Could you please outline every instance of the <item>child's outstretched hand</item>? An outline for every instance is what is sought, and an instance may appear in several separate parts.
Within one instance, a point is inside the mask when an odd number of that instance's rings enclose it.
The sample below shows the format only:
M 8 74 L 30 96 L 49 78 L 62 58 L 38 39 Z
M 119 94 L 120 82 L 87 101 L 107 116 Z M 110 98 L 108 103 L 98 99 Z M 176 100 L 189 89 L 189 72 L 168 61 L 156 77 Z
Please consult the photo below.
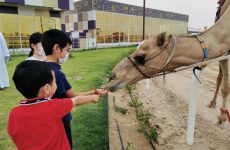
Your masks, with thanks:
M 97 103 L 99 100 L 100 95 L 93 94 L 92 96 L 91 94 L 92 98 L 92 102 Z
M 95 94 L 99 95 L 100 96 L 104 95 L 108 93 L 108 90 L 100 89 L 95 89 Z
M 91 102 L 95 103 L 99 101 L 99 99 L 100 95 L 94 94 L 90 94 L 92 95 L 82 95 L 71 98 L 71 99 L 73 102 L 74 107 L 76 105 L 80 105 L 85 104 Z

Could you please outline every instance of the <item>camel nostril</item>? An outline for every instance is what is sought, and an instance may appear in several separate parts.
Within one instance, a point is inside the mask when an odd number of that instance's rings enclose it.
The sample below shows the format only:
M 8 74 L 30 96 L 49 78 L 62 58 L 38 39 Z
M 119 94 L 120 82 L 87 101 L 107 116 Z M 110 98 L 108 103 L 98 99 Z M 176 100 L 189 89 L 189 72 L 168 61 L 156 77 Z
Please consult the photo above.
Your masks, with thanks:
M 109 83 L 110 81 L 115 79 L 116 75 L 114 72 L 113 74 L 111 74 L 109 78 Z

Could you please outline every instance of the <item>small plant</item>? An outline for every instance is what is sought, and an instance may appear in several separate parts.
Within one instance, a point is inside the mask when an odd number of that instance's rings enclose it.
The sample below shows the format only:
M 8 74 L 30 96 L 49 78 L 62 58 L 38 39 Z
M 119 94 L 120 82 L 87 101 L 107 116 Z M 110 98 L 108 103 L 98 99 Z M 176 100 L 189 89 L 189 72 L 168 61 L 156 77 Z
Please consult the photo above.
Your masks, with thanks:
M 138 97 L 133 97 L 132 101 L 133 102 L 129 103 L 131 107 L 138 108 L 142 107 L 143 105 L 143 103 L 139 101 L 138 102 Z
M 143 110 L 139 111 L 138 111 L 137 115 L 137 119 L 141 122 L 148 125 L 149 124 L 150 124 L 149 120 L 151 116 L 151 113 L 150 115 L 149 111 L 141 109 Z
M 135 88 L 135 86 L 133 85 L 128 85 L 127 84 L 126 89 L 129 93 L 130 95 L 132 92 Z
M 114 107 L 116 112 L 119 112 L 124 115 L 126 114 L 128 110 L 119 106 L 116 106 Z
M 148 137 L 150 141 L 153 140 L 153 141 L 157 139 L 158 133 L 156 129 L 157 128 L 153 128 L 150 132 L 148 136 Z
M 126 150 L 133 150 L 134 148 L 133 144 L 128 142 L 127 141 L 127 145 L 125 149 Z

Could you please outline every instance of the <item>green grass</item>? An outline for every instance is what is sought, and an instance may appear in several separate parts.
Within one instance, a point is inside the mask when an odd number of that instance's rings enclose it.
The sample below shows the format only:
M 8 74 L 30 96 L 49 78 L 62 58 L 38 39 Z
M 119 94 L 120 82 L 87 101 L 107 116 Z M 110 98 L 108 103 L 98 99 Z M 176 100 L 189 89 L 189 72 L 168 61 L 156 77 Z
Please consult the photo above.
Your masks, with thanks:
M 72 52 L 71 55 L 72 56 L 67 63 L 62 65 L 63 72 L 66 74 L 68 80 L 74 89 L 78 92 L 82 92 L 90 90 L 94 88 L 99 88 L 103 83 L 109 74 L 116 63 L 122 58 L 134 49 L 133 47 L 126 47 L 122 48 L 111 48 L 94 50 L 78 52 Z M 99 103 L 95 104 L 89 104 L 76 107 L 73 111 L 72 130 L 74 148 L 78 150 L 85 150 L 100 149 L 98 150 L 108 149 L 108 140 L 107 117 L 107 105 L 106 98 L 102 97 Z M 5 150 L 16 149 L 13 143 L 8 135 L 6 130 L 8 115 L 9 111 L 15 106 L 19 100 L 24 99 L 21 95 L 16 89 L 11 79 L 16 65 L 20 62 L 24 60 L 27 56 L 14 56 L 11 63 L 7 65 L 10 78 L 10 88 L 0 91 L 1 96 L 0 97 L 0 149 Z
M 23 97 L 16 89 L 14 85 L 12 80 L 12 76 L 15 69 L 16 64 L 18 64 L 18 63 L 26 58 L 26 56 L 19 56 L 17 57 L 13 57 L 13 58 L 10 64 L 7 64 L 10 81 L 10 88 L 4 90 L 0 90 L 0 130 L 0 148 L 1 150 L 5 150 L 16 149 L 10 138 L 7 133 L 6 129 L 8 117 L 8 114 L 12 107 L 16 106 L 18 101 L 21 99 L 23 99 Z

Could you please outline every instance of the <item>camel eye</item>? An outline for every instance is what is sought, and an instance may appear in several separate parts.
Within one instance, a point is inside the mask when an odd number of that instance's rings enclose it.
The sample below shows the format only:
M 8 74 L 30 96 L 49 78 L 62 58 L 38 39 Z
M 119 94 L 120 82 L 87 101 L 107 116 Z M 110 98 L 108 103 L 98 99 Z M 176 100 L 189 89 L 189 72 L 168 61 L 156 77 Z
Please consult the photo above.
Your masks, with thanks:
M 146 54 L 143 54 L 139 55 L 134 57 L 134 58 L 137 63 L 143 65 L 145 64 L 145 58 Z

